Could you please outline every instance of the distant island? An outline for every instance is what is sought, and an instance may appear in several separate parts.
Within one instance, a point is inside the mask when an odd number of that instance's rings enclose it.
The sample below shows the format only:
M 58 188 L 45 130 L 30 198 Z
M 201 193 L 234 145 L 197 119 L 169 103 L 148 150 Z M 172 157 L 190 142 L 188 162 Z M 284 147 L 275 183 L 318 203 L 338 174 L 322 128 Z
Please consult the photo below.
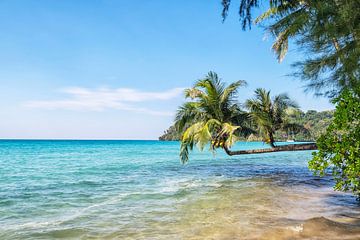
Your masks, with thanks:
M 298 125 L 302 126 L 293 129 L 287 132 L 283 131 L 278 131 L 275 136 L 277 141 L 286 141 L 290 140 L 299 141 L 315 141 L 325 130 L 329 125 L 333 117 L 334 111 L 332 110 L 323 111 L 309 110 L 305 112 L 298 110 L 287 113 L 289 123 L 294 123 L 294 125 Z M 159 141 L 175 141 L 180 140 L 180 134 L 176 130 L 175 126 L 173 125 L 163 132 L 165 133 L 159 137 Z M 262 141 L 262 137 L 252 134 L 246 138 L 243 138 L 244 141 Z

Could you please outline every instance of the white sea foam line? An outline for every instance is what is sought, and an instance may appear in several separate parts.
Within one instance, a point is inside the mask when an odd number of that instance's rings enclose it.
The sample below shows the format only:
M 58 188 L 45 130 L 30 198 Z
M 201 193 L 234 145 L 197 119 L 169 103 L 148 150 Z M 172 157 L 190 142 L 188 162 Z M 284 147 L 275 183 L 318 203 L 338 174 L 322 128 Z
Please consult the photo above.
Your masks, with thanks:
M 302 232 L 303 230 L 303 225 L 297 225 L 299 226 L 295 226 L 287 227 L 287 229 L 297 232 Z
M 193 179 L 183 180 L 173 179 L 169 180 L 169 179 L 162 182 L 162 187 L 160 192 L 163 193 L 172 192 L 176 192 L 182 189 L 187 188 L 185 189 L 192 188 L 202 186 L 201 182 L 203 181 L 200 179 Z
M 170 179 L 172 180 L 167 180 L 163 181 L 162 187 L 161 187 L 159 192 L 162 193 L 174 193 L 182 189 L 187 189 L 187 190 L 196 188 L 205 187 L 211 187 L 218 188 L 223 186 L 223 184 L 219 183 L 219 179 L 211 179 L 213 180 L 205 179 L 190 179 L 184 180 Z
M 147 194 L 143 192 L 133 192 L 131 193 L 123 193 L 111 198 L 108 200 L 101 203 L 95 204 L 79 210 L 75 213 L 67 217 L 49 222 L 48 221 L 44 222 L 30 222 L 18 225 L 15 225 L 3 227 L 0 226 L 0 230 L 17 230 L 25 228 L 38 228 L 50 226 L 54 226 L 59 225 L 65 222 L 75 219 L 90 210 L 96 208 L 107 205 L 113 204 L 117 202 L 127 196 L 134 194 Z

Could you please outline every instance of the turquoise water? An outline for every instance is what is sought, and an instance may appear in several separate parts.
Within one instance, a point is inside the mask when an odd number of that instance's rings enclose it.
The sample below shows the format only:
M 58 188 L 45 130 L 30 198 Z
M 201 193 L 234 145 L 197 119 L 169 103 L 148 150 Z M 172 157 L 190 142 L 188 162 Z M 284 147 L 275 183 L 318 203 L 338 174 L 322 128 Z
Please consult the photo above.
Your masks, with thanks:
M 14 141 L 1 140 L 0 145 L 0 239 L 47 239 L 51 238 L 84 239 L 92 238 L 107 239 L 192 239 L 213 238 L 217 239 L 241 236 L 259 238 L 268 231 L 275 229 L 295 229 L 308 219 L 322 216 L 337 220 L 342 213 L 357 217 L 360 209 L 352 195 L 333 192 L 331 188 L 332 182 L 330 178 L 321 179 L 313 176 L 307 169 L 307 162 L 311 157 L 311 152 L 284 152 L 255 155 L 246 155 L 229 157 L 220 151 L 214 156 L 207 152 L 201 153 L 194 151 L 188 164 L 181 165 L 178 158 L 179 142 L 141 141 Z M 265 146 L 261 143 L 239 143 L 236 148 L 249 149 Z

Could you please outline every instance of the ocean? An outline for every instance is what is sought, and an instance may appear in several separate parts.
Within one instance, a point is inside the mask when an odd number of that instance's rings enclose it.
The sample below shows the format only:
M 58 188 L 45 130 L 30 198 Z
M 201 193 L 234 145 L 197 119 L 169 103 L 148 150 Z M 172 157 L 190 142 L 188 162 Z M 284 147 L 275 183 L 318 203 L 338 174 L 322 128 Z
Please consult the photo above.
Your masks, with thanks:
M 179 159 L 179 142 L 107 140 L 0 140 L 0 239 L 50 239 L 54 238 L 73 239 L 300 239 L 315 235 L 322 239 L 328 239 L 328 233 L 335 239 L 360 239 L 358 235 L 360 214 L 359 204 L 351 194 L 336 192 L 332 190 L 333 182 L 330 176 L 320 178 L 313 175 L 307 168 L 307 163 L 311 158 L 311 151 L 287 152 L 235 156 L 229 157 L 220 150 L 214 155 L 207 151 L 201 152 L 195 150 L 190 156 L 190 161 L 183 166 Z M 266 147 L 260 142 L 240 142 L 233 149 L 249 149 Z M 334 226 L 332 221 L 340 222 L 337 228 L 328 226 Z M 325 227 L 329 232 L 319 231 Z M 341 232 L 346 227 L 351 230 Z

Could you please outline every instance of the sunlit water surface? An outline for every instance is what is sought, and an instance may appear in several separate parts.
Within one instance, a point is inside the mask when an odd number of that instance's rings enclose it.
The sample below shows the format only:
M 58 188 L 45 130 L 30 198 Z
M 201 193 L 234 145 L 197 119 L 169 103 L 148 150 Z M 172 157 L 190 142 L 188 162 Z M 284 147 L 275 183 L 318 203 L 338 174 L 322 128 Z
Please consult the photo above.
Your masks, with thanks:
M 311 152 L 286 152 L 228 157 L 220 151 L 214 156 L 207 152 L 202 153 L 194 152 L 188 165 L 181 165 L 178 158 L 179 142 L 139 141 L 2 141 L 0 143 L 0 239 L 44 239 L 55 238 L 78 239 L 275 239 L 360 239 L 360 207 L 355 198 L 350 195 L 333 191 L 331 177 L 323 178 L 314 177 L 307 168 L 307 162 L 311 157 Z M 263 143 L 239 143 L 235 148 L 246 149 L 264 147 Z

